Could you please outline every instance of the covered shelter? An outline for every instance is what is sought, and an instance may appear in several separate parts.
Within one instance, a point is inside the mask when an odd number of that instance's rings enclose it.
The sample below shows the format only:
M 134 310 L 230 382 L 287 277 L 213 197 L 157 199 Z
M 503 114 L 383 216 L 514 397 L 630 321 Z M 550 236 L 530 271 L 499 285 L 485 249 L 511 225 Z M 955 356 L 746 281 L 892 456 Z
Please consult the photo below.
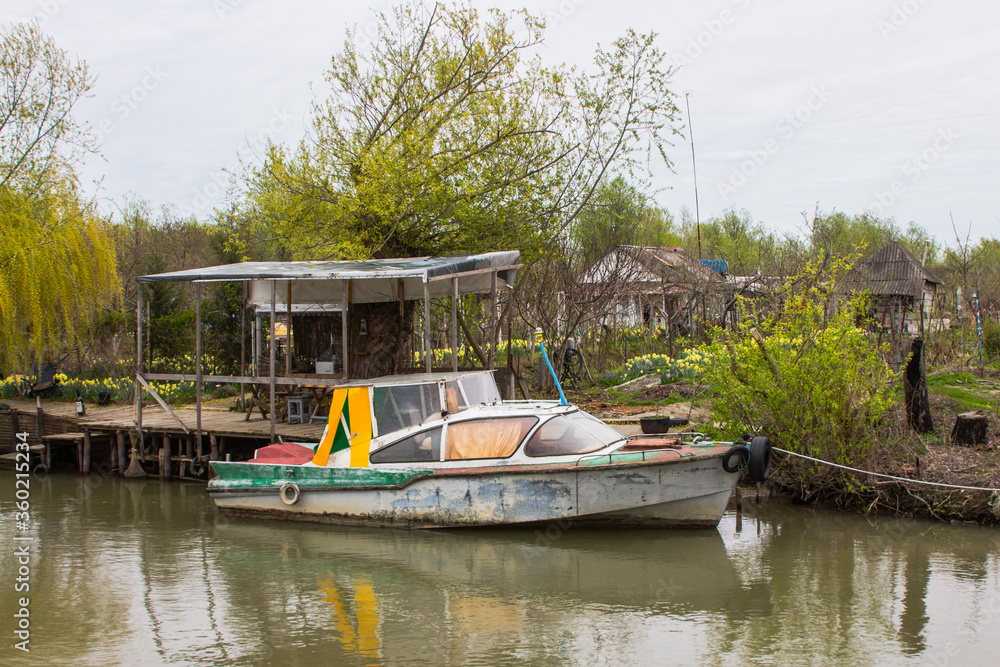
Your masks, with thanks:
M 451 302 L 451 371 L 458 371 L 458 300 L 462 295 L 489 294 L 495 306 L 500 282 L 510 290 L 520 267 L 518 250 L 471 255 L 346 261 L 243 262 L 138 277 L 136 374 L 139 382 L 166 408 L 147 381 L 187 381 L 196 383 L 197 443 L 201 451 L 201 389 L 204 382 L 267 385 L 272 440 L 274 436 L 276 392 L 277 385 L 329 387 L 368 377 L 377 367 L 359 362 L 376 349 L 394 354 L 397 372 L 433 372 L 434 338 L 429 328 L 432 298 L 448 298 Z M 227 281 L 244 283 L 245 306 L 254 306 L 259 324 L 265 315 L 269 316 L 266 374 L 261 373 L 265 365 L 255 363 L 249 376 L 244 353 L 239 376 L 205 375 L 202 368 L 201 284 Z M 159 282 L 187 282 L 195 284 L 195 374 L 142 373 L 143 285 Z M 330 341 L 341 361 L 338 372 L 329 367 L 298 375 L 292 372 L 291 355 L 287 355 L 283 376 L 276 367 L 276 330 L 279 311 L 287 315 L 288 336 L 294 337 L 294 315 L 320 313 L 339 319 L 339 340 Z M 422 306 L 422 344 L 423 368 L 414 367 L 413 354 L 405 359 L 401 332 L 412 331 L 417 308 Z M 259 330 L 254 337 L 255 360 L 263 359 L 264 334 Z M 491 308 L 491 341 L 495 343 L 499 326 L 496 307 Z M 136 392 L 136 424 L 142 429 L 141 391 Z M 487 367 L 493 369 L 495 344 L 489 345 Z M 380 325 L 391 324 L 397 333 L 379 332 Z

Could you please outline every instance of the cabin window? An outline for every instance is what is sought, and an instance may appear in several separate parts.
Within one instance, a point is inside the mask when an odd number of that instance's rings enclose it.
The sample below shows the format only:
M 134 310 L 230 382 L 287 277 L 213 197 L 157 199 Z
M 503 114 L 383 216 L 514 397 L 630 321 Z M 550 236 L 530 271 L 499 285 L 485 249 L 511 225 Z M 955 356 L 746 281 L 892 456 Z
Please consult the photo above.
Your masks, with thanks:
M 538 421 L 534 416 L 520 418 L 500 418 L 450 423 L 447 430 L 445 449 L 446 460 L 463 460 L 497 458 L 508 458 L 513 454 L 526 435 Z
M 440 415 L 442 407 L 438 383 L 433 383 L 411 385 L 379 386 L 374 387 L 374 402 L 377 426 L 380 435 L 421 424 L 430 417 Z
M 596 451 L 616 442 L 623 440 L 623 436 L 613 429 L 598 420 L 583 413 L 577 412 L 558 416 L 546 422 L 534 433 L 525 446 L 525 454 L 533 457 L 583 454 Z
M 500 402 L 501 398 L 494 379 L 489 373 L 464 377 L 446 382 L 446 396 L 454 396 L 457 410 L 463 410 L 471 406 L 483 404 L 494 404 Z M 452 413 L 456 410 L 448 410 Z
M 438 461 L 440 457 L 440 449 L 442 428 L 438 427 L 417 434 L 379 449 L 370 455 L 370 463 L 393 463 Z

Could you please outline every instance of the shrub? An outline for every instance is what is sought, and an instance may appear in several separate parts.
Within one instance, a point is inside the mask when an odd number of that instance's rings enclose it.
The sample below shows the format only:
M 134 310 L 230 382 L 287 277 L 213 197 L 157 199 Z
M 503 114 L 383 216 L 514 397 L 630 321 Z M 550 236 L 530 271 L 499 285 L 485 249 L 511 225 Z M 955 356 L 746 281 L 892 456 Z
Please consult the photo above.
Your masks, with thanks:
M 828 294 L 820 287 L 828 277 L 814 265 L 805 274 L 794 279 L 780 296 L 783 307 L 774 315 L 753 314 L 744 302 L 740 304 L 741 322 L 736 331 L 715 330 L 704 354 L 713 361 L 704 366 L 704 379 L 712 388 L 715 395 L 713 415 L 726 435 L 737 435 L 747 430 L 769 435 L 775 446 L 843 464 L 858 465 L 877 449 L 876 425 L 892 404 L 894 375 L 883 359 L 886 351 L 867 331 L 857 325 L 859 313 L 867 312 L 864 296 L 851 299 L 833 313 L 828 312 Z M 790 466 L 800 481 L 809 472 L 819 472 L 813 465 L 795 459 Z
M 989 361 L 1000 359 L 1000 324 L 991 324 L 983 327 L 983 350 L 984 358 Z

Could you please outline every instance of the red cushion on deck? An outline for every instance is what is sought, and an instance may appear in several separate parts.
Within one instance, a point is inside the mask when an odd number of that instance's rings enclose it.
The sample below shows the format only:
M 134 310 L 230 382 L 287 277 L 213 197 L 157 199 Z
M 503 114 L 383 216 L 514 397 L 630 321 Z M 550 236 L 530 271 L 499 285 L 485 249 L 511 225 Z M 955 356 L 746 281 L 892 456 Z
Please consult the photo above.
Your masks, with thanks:
M 272 444 L 256 450 L 255 456 L 250 462 L 259 463 L 286 464 L 301 464 L 306 463 L 312 460 L 314 456 L 314 452 L 311 448 L 295 443 L 285 443 L 281 444 Z

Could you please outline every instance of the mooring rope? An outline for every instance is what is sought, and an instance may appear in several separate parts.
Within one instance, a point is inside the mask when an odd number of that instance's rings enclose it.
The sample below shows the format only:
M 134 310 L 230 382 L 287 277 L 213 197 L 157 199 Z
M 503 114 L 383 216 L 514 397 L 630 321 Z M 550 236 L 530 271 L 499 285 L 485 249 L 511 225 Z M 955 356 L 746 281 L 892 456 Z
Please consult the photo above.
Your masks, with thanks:
M 917 480 L 863 470 L 835 463 L 774 447 L 773 451 L 779 452 L 826 465 L 862 474 L 916 484 L 955 489 L 1000 493 L 1000 489 L 987 487 L 979 487 L 949 484 Z

